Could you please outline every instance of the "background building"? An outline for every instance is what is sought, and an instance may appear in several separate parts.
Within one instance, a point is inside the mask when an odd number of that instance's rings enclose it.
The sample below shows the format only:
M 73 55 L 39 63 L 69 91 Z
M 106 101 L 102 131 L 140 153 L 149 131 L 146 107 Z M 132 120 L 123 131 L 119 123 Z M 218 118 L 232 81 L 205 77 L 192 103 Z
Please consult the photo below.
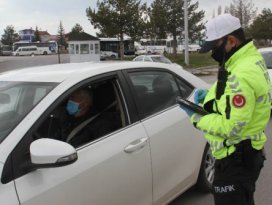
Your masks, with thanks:
M 36 32 L 31 28 L 30 29 L 26 29 L 22 30 L 19 31 L 19 37 L 20 41 L 33 41 L 33 40 L 35 37 L 34 33 Z
M 79 32 L 81 33 L 70 33 L 67 35 L 68 39 L 69 50 L 70 62 L 82 62 L 95 61 L 99 61 L 100 59 L 100 39 L 88 34 L 84 32 Z

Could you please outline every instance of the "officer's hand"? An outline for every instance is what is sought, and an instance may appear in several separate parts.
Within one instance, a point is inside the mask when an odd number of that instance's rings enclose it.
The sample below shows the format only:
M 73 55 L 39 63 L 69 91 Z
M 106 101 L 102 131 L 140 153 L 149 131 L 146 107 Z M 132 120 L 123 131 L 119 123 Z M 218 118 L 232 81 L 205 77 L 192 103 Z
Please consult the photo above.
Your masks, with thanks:
M 184 111 L 185 111 L 188 116 L 190 117 L 195 113 L 193 111 L 185 107 L 180 104 L 179 103 L 180 108 Z
M 194 101 L 196 104 L 203 103 L 205 98 L 205 95 L 206 97 L 208 91 L 203 89 L 197 89 L 195 93 L 194 94 Z

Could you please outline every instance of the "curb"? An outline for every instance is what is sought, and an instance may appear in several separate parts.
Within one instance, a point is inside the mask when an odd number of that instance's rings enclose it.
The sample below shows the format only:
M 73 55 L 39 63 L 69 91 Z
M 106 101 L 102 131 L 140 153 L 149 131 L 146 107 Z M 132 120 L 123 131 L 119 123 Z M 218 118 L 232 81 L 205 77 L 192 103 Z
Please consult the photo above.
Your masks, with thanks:
M 214 65 L 212 66 L 207 66 L 203 67 L 193 68 L 185 69 L 189 72 L 195 75 L 201 75 L 199 76 L 206 75 L 212 75 L 216 74 L 218 70 L 218 66 Z

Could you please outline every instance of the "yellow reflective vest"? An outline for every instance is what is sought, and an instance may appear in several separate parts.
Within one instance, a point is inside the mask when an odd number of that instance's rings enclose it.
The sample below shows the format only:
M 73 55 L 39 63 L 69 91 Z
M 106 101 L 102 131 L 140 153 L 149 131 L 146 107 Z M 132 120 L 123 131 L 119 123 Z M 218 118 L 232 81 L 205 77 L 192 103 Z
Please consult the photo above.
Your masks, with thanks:
M 221 159 L 229 155 L 235 151 L 235 147 L 234 145 L 246 139 L 251 139 L 252 147 L 258 150 L 262 149 L 267 139 L 264 130 L 270 118 L 271 94 L 271 84 L 265 63 L 261 55 L 251 41 L 242 47 L 232 55 L 225 64 L 226 68 L 228 72 L 228 76 L 225 91 L 219 100 L 215 99 L 217 82 L 215 82 L 207 94 L 203 104 L 204 108 L 208 107 L 212 113 L 204 116 L 193 114 L 191 120 L 197 128 L 204 132 L 206 138 L 211 147 L 213 156 L 217 159 Z

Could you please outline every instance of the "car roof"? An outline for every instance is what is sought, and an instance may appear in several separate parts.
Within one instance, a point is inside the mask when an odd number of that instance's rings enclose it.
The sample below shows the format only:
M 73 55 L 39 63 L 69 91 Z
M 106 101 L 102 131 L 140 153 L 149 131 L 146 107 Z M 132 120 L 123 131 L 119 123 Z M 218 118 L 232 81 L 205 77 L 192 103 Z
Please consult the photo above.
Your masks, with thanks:
M 258 51 L 261 52 L 272 52 L 272 47 L 267 47 L 263 48 L 259 48 Z
M 155 54 L 150 54 L 152 55 L 148 54 L 146 55 L 140 55 L 137 57 L 142 56 L 155 57 L 164 57 L 166 56 Z
M 98 62 L 76 63 L 58 64 L 43 66 L 19 69 L 6 72 L 0 73 L 0 81 L 10 81 L 33 82 L 54 82 L 59 83 L 63 81 L 76 78 L 80 80 L 80 79 L 84 79 L 95 75 L 109 72 L 123 69 L 144 68 L 142 67 L 149 68 L 165 68 L 169 70 L 174 69 L 176 67 L 169 64 L 156 63 L 152 62 L 133 62 L 131 61 L 127 62 L 123 62 L 109 61 L 107 62 Z

